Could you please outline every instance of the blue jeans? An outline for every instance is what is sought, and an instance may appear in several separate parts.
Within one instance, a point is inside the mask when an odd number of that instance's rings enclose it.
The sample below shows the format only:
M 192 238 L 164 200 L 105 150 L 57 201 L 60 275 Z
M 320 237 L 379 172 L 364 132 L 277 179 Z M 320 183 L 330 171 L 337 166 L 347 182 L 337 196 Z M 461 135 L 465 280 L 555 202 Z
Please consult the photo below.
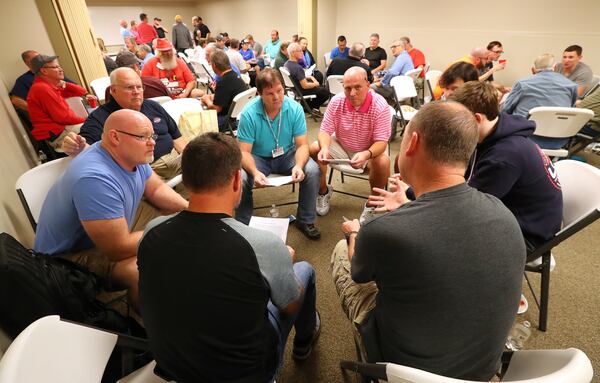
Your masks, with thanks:
M 298 281 L 305 291 L 300 298 L 300 309 L 295 313 L 291 315 L 285 315 L 280 312 L 278 308 L 269 301 L 268 306 L 268 311 L 269 319 L 279 337 L 278 348 L 278 364 L 277 369 L 272 376 L 274 378 L 283 365 L 284 360 L 283 355 L 287 339 L 293 325 L 296 331 L 295 339 L 303 343 L 312 338 L 316 325 L 316 299 L 315 272 L 312 266 L 307 262 L 298 262 L 293 265 L 294 271 Z
M 564 147 L 568 143 L 569 139 L 567 138 L 552 138 L 533 135 L 528 138 L 535 142 L 542 149 L 560 149 Z
M 313 224 L 316 218 L 316 201 L 320 179 L 320 171 L 319 167 L 310 157 L 304 168 L 305 178 L 300 182 L 297 215 L 298 222 Z M 290 175 L 291 171 L 295 164 L 295 149 L 276 158 L 267 158 L 254 155 L 253 156 L 257 169 L 266 176 L 272 173 L 286 175 Z M 253 190 L 254 178 L 243 170 L 242 175 L 243 190 L 240 204 L 236 210 L 236 219 L 244 224 L 248 224 L 252 215 L 253 207 Z

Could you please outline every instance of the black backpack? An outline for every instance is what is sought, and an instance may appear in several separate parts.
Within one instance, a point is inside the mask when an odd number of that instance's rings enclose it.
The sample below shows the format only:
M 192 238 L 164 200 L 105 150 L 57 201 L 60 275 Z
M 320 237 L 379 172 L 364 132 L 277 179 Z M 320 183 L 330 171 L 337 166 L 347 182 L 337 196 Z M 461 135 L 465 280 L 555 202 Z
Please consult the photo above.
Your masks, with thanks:
M 26 327 L 37 319 L 49 315 L 58 315 L 62 318 L 104 329 L 129 334 L 134 321 L 112 309 L 96 299 L 100 286 L 97 276 L 78 264 L 60 258 L 38 253 L 27 249 L 7 233 L 0 233 L 0 327 L 10 336 L 14 338 Z

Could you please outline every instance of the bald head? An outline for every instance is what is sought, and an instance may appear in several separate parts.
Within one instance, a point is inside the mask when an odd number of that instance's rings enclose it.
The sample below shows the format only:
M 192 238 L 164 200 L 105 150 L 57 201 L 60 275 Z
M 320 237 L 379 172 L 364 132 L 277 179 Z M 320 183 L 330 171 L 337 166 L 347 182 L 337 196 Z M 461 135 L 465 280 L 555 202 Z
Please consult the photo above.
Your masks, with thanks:
M 364 80 L 368 82 L 368 78 L 366 70 L 364 68 L 357 66 L 356 66 L 349 68 L 344 74 L 343 81 L 346 82 L 352 79 L 353 80 Z
M 105 123 L 102 138 L 101 145 L 121 167 L 127 170 L 132 171 L 137 165 L 154 162 L 154 151 L 156 136 L 154 132 L 152 124 L 148 118 L 140 112 L 128 109 L 122 109 L 111 113 Z
M 143 114 L 137 111 L 132 110 L 128 109 L 121 109 L 110 114 L 106 121 L 104 125 L 103 134 L 103 139 L 108 134 L 110 130 L 121 130 L 128 131 L 128 129 L 132 129 L 136 126 L 142 126 L 147 125 L 152 126 L 150 120 Z
M 33 50 L 27 50 L 23 52 L 22 52 L 21 56 L 23 61 L 26 65 L 28 67 L 31 69 L 30 63 L 32 58 L 38 56 L 39 54 L 37 51 Z
M 120 23 L 119 21 L 121 27 L 123 28 L 127 28 L 128 24 L 126 20 L 122 19 L 121 21 L 120 19 Z

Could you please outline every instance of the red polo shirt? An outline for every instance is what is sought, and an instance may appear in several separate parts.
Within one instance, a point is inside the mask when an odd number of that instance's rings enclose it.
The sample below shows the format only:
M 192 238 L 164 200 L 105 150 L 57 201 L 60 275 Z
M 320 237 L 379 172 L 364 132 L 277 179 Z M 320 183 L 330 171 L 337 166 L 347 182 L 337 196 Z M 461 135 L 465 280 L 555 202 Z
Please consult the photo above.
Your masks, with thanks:
M 70 108 L 64 98 L 84 96 L 88 91 L 79 85 L 66 82 L 64 89 L 53 85 L 40 77 L 36 77 L 30 90 L 27 99 L 29 115 L 33 126 L 32 134 L 35 139 L 40 141 L 51 138 L 50 131 L 57 136 L 61 134 L 66 125 L 73 125 L 83 123 L 86 119 L 75 114 Z
M 146 22 L 141 22 L 138 26 L 139 41 L 142 43 L 147 43 L 145 44 L 151 43 L 154 39 L 158 37 L 157 33 L 154 27 Z

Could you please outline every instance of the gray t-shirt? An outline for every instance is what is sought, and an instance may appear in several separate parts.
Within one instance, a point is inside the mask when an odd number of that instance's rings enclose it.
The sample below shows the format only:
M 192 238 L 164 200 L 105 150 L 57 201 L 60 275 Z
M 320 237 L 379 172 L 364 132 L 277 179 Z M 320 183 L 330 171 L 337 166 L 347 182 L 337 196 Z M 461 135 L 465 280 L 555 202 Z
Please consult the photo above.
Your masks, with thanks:
M 579 98 L 582 98 L 583 96 L 588 90 L 592 82 L 593 77 L 593 73 L 590 67 L 586 64 L 582 62 L 579 62 L 572 72 L 566 77 L 577 84 L 579 87 L 583 87 L 583 92 Z M 563 66 L 561 62 L 555 66 L 555 71 L 559 73 L 564 74 Z
M 360 283 L 375 281 L 379 290 L 374 311 L 371 315 L 370 322 L 374 321 L 375 329 L 366 335 L 378 341 L 382 360 L 398 363 L 455 378 L 473 380 L 489 380 L 497 369 L 506 337 L 515 318 L 520 295 L 525 256 L 524 241 L 516 219 L 495 197 L 479 192 L 463 183 L 454 187 L 427 193 L 397 210 L 373 220 L 362 227 L 358 235 L 351 270 L 353 281 Z

